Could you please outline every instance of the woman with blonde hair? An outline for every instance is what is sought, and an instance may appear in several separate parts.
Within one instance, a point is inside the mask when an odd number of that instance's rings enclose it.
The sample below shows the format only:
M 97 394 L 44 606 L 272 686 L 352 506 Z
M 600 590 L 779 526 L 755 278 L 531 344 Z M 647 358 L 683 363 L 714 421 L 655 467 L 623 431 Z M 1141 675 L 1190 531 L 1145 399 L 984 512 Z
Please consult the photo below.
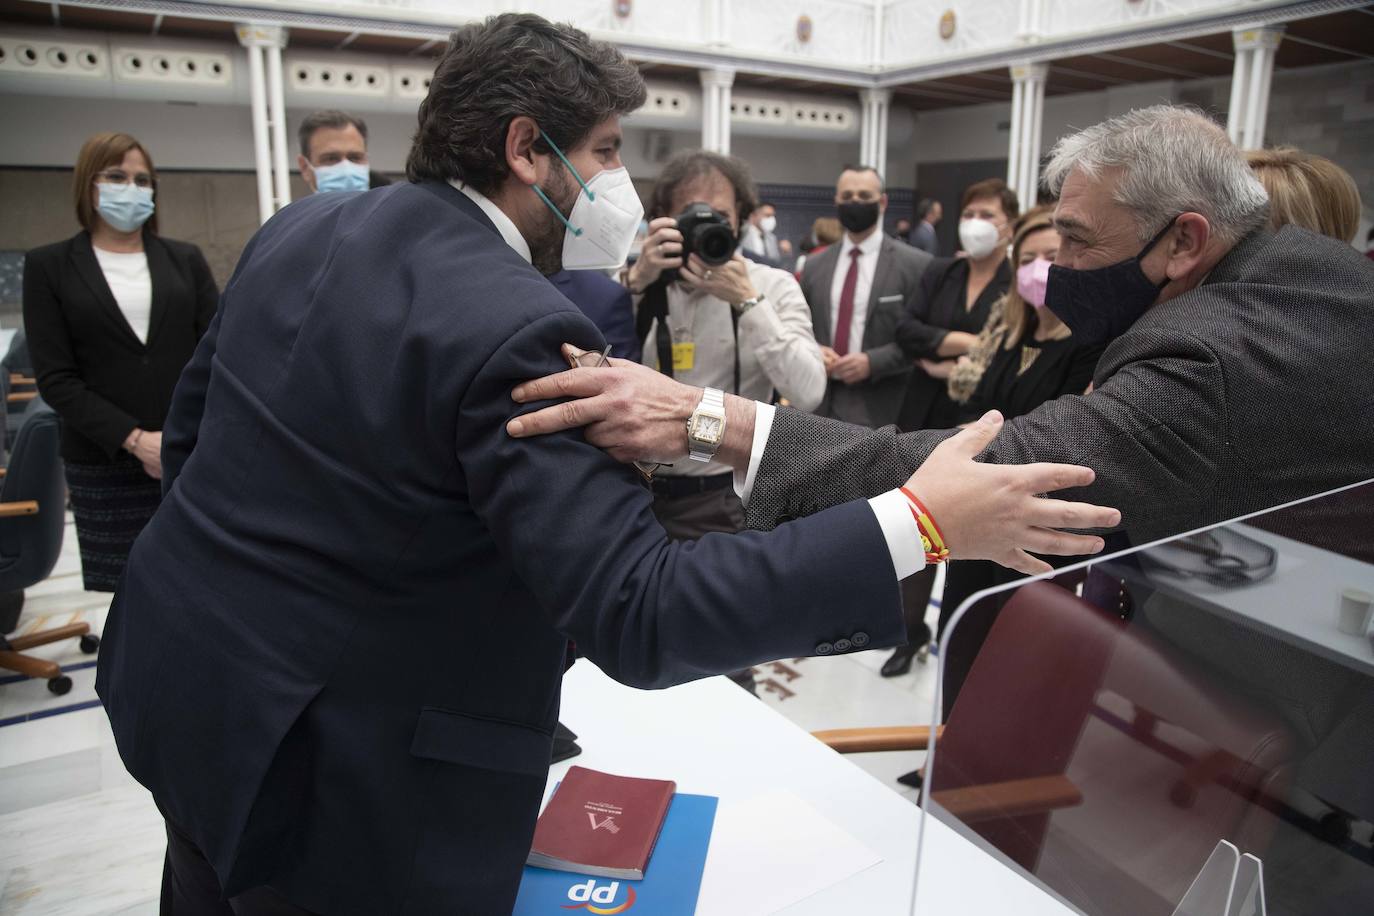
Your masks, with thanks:
M 74 237 L 30 251 L 25 260 L 23 286 L 24 324 L 40 394 L 63 420 L 61 446 L 80 548 L 85 589 L 114 592 L 131 546 L 161 501 L 161 431 L 176 382 L 215 313 L 219 292 L 201 250 L 194 245 L 158 235 L 157 176 L 149 153 L 134 137 L 123 133 L 101 133 L 92 137 L 82 146 L 74 171 L 73 204 L 80 230 Z
M 1279 147 L 1271 149 L 1248 151 L 1245 157 L 1270 196 L 1270 227 L 1275 230 L 1285 225 L 1297 225 L 1346 243 L 1352 243 L 1358 231 L 1361 214 L 1361 201 L 1355 182 L 1348 172 L 1329 159 L 1291 147 Z

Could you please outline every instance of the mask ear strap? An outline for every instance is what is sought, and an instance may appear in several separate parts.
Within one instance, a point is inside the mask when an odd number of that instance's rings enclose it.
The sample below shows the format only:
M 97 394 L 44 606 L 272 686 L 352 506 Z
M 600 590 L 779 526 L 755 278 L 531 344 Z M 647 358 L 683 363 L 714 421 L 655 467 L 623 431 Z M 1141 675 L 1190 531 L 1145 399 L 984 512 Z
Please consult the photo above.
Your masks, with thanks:
M 563 223 L 569 232 L 573 233 L 574 236 L 580 236 L 584 233 L 580 228 L 574 227 L 562 213 L 560 209 L 553 204 L 538 185 L 533 185 L 532 188 L 548 207 Z
M 1135 258 L 1137 265 L 1164 237 L 1175 224 L 1178 217 L 1183 214 L 1176 214 L 1145 246 Z M 1166 272 L 1164 280 L 1161 283 L 1157 284 L 1157 288 L 1162 291 L 1171 281 Z
M 595 202 L 595 193 L 591 191 L 580 175 L 576 168 L 571 164 L 563 153 L 541 128 L 541 136 L 548 144 L 553 151 L 573 175 L 583 190 L 591 201 Z
M 1137 260 L 1146 256 L 1174 226 L 1178 218 L 1181 214 L 1177 214 L 1165 224 L 1165 225 L 1141 250 L 1137 256 Z

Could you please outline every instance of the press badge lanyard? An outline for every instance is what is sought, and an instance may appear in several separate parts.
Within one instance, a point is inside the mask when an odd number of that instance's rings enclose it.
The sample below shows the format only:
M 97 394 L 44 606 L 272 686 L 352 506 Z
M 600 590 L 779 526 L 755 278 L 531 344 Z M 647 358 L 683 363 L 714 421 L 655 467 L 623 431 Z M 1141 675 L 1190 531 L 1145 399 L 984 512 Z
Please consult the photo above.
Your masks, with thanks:
M 673 342 L 668 320 L 667 284 L 658 281 L 646 290 L 641 305 L 642 313 L 656 322 L 655 340 L 658 358 L 659 370 L 672 379 L 677 366 L 679 353 L 683 352 L 682 371 L 690 371 L 694 364 L 694 344 L 684 344 L 692 349 L 685 351 L 678 351 Z M 734 343 L 733 352 L 733 394 L 739 395 L 741 384 L 741 364 L 739 348 L 739 313 L 727 304 L 730 313 Z

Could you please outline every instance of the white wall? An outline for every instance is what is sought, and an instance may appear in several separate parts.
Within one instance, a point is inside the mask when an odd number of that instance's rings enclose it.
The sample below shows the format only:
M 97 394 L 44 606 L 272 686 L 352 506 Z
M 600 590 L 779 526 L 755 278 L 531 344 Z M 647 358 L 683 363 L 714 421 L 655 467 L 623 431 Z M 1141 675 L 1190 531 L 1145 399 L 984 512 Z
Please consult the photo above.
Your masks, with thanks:
M 89 98 L 70 98 L 28 95 L 2 95 L 0 105 L 4 112 L 4 129 L 0 131 L 0 166 L 72 166 L 83 142 L 89 135 L 106 130 L 120 130 L 138 137 L 149 150 L 159 168 L 185 170 L 254 170 L 251 117 L 247 106 L 168 103 Z M 369 127 L 371 153 L 376 167 L 383 171 L 401 171 L 415 127 L 415 115 L 367 113 L 363 116 Z M 294 128 L 309 111 L 287 108 L 294 164 Z
M 4 112 L 4 129 L 0 131 L 0 166 L 72 167 L 82 142 L 91 134 L 105 130 L 121 130 L 135 135 L 146 145 L 160 169 L 220 171 L 254 169 L 251 118 L 247 106 L 194 104 L 27 95 L 0 95 L 0 106 Z M 859 141 L 802 140 L 737 134 L 732 139 L 733 151 L 751 164 L 757 181 L 769 183 L 830 184 L 842 164 L 858 160 Z M 416 126 L 415 115 L 385 112 L 363 112 L 369 128 L 369 149 L 374 168 L 386 172 L 401 172 Z M 651 135 L 666 136 L 669 153 L 701 145 L 698 131 L 657 131 L 629 126 L 625 131 L 624 160 L 635 178 L 655 178 L 663 162 L 648 155 Z M 893 187 L 910 187 L 914 179 L 915 155 L 910 141 L 911 117 L 907 111 L 893 112 L 894 134 L 908 141 L 890 147 L 888 170 Z M 308 110 L 288 108 L 294 169 L 294 128 Z
M 916 162 L 951 162 L 1005 158 L 1009 147 L 1010 103 L 991 103 L 981 105 L 919 113 L 916 117 L 913 157 Z M 1042 134 L 1042 153 L 1047 152 L 1061 136 L 1138 107 L 1175 101 L 1178 87 L 1172 80 L 1114 87 L 1107 90 L 1046 98 Z

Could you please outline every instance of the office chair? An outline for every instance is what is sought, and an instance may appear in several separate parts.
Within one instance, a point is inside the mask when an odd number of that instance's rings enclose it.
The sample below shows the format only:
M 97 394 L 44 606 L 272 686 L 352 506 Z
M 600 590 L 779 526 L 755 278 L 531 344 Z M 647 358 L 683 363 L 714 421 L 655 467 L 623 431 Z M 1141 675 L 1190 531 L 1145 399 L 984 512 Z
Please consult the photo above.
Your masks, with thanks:
M 24 416 L 9 463 L 0 485 L 0 667 L 32 677 L 46 679 L 49 691 L 61 696 L 71 690 L 72 682 L 55 662 L 23 654 L 24 650 L 79 636 L 81 652 L 92 655 L 99 647 L 99 638 L 89 632 L 89 624 L 79 623 L 12 638 L 3 636 L 15 628 L 24 600 L 24 589 L 45 579 L 51 572 L 60 554 L 65 525 L 65 486 L 59 454 L 60 422 L 55 412 L 40 400 Z
M 1221 838 L 1263 858 L 1275 824 L 1273 813 L 1291 778 L 1297 743 L 1280 719 L 1229 690 L 1223 683 L 1149 635 L 1048 582 L 1022 586 L 1001 611 L 936 741 L 933 766 L 927 773 L 931 799 L 1001 852 L 1089 914 L 1168 916 Z M 827 730 L 814 735 L 840 752 L 927 749 L 929 728 Z

